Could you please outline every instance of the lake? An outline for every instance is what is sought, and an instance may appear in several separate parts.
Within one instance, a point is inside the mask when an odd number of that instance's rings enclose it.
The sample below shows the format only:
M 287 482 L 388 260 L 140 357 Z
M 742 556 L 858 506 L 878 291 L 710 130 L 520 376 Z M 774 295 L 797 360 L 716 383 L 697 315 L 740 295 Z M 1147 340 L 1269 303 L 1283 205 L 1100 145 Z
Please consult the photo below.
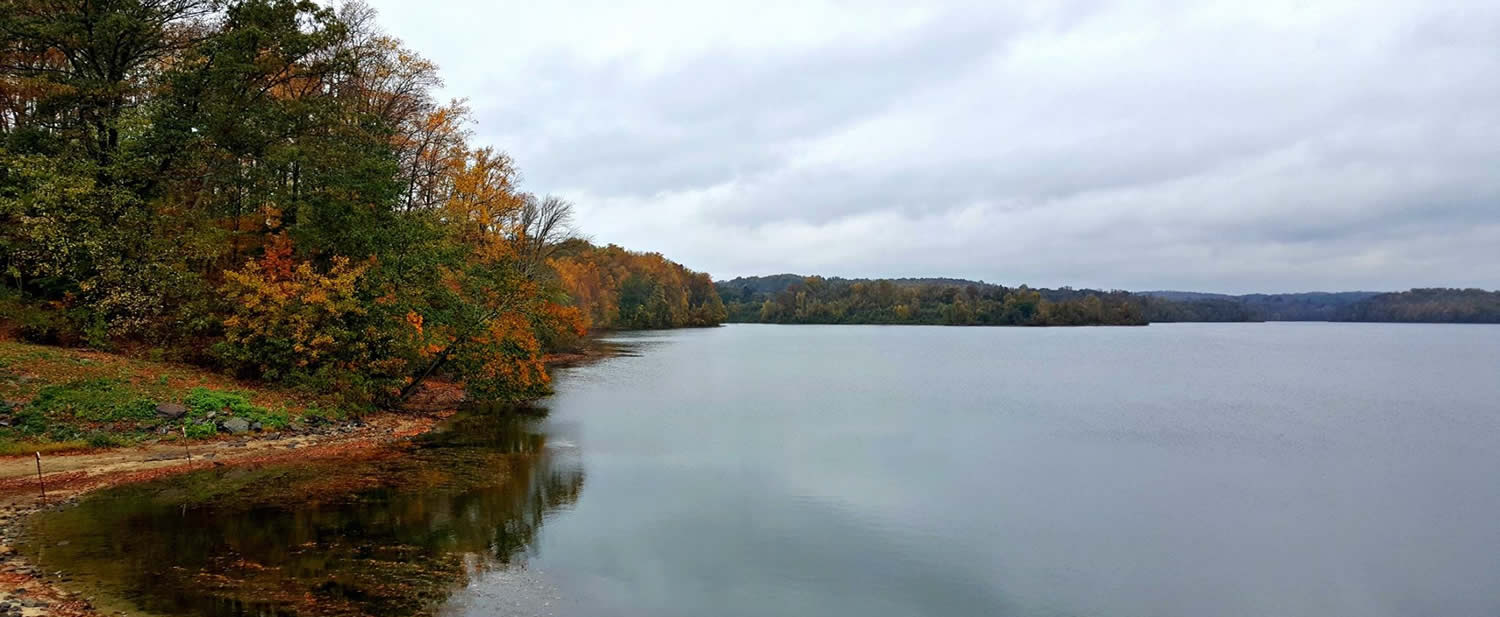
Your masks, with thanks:
M 797 616 L 1495 616 L 1500 609 L 1500 326 L 1273 323 L 1156 325 L 1140 328 L 987 328 L 741 325 L 614 337 L 629 353 L 560 372 L 544 420 L 472 413 L 400 454 L 329 466 L 215 471 L 97 493 L 76 507 L 38 518 L 33 557 L 134 609 L 185 615 L 267 615 L 296 613 L 296 597 L 313 598 L 336 614 L 406 615 L 432 610 L 442 615 Z

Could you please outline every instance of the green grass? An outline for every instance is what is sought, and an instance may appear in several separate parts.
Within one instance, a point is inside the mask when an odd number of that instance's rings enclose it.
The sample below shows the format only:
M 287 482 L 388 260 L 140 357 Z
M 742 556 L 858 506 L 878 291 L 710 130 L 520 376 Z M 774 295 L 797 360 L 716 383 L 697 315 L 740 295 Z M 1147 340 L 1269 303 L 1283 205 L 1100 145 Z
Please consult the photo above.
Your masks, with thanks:
M 22 412 L 36 412 L 46 417 L 69 416 L 79 420 L 91 422 L 110 422 L 151 420 L 154 416 L 156 403 L 141 395 L 118 380 L 104 379 L 86 379 L 43 387 L 32 401 L 24 408 Z
M 0 341 L 0 400 L 21 404 L 15 408 L 0 403 L 0 416 L 9 426 L 0 426 L 0 456 L 17 454 L 125 446 L 155 439 L 210 438 L 220 433 L 216 425 L 229 417 L 241 417 L 265 430 L 284 430 L 302 421 L 304 416 L 326 419 L 342 417 L 343 411 L 326 411 L 307 404 L 291 391 L 244 383 L 198 368 L 91 351 Z M 167 419 L 155 412 L 159 403 L 181 403 L 189 409 L 181 418 Z

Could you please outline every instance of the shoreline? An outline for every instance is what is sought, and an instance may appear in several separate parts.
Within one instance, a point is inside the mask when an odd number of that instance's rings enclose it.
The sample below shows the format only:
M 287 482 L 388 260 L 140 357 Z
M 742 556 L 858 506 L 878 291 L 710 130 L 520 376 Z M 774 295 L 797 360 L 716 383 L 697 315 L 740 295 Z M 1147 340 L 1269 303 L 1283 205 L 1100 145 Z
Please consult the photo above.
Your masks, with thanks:
M 51 509 L 68 507 L 95 490 L 143 482 L 212 468 L 253 467 L 328 459 L 354 459 L 387 453 L 409 438 L 429 432 L 457 410 L 450 404 L 443 409 L 427 411 L 381 412 L 361 421 L 290 434 L 279 433 L 193 444 L 190 462 L 181 444 L 128 447 L 43 456 L 42 461 L 46 500 L 41 497 L 34 456 L 0 456 L 0 615 L 90 617 L 117 613 L 95 606 L 94 598 L 63 588 L 72 579 L 60 572 L 50 574 L 30 563 L 15 546 L 25 536 L 27 522 L 33 514 Z
M 63 572 L 48 572 L 29 561 L 18 547 L 27 536 L 29 519 L 38 512 L 69 507 L 91 492 L 216 468 L 252 468 L 300 462 L 361 459 L 402 454 L 402 443 L 433 430 L 438 424 L 455 414 L 467 398 L 461 387 L 445 380 L 430 381 L 399 409 L 376 412 L 355 420 L 334 422 L 292 430 L 221 436 L 209 440 L 185 442 L 172 441 L 41 454 L 41 480 L 39 484 L 35 454 L 0 455 L 0 617 L 20 616 L 91 617 L 125 614 L 115 606 L 97 606 L 95 598 L 66 588 L 72 578 Z M 550 369 L 586 364 L 613 355 L 611 347 L 592 344 L 568 352 L 549 354 L 541 360 Z

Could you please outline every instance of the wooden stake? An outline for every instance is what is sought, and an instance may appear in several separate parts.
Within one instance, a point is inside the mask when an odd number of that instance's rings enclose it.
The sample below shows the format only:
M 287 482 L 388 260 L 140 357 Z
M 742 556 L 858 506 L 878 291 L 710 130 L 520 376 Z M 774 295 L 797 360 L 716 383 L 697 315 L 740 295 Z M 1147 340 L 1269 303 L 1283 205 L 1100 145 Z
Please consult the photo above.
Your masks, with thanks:
M 184 447 L 188 464 L 191 465 L 191 454 L 188 443 L 188 435 L 187 428 L 185 425 L 182 427 L 182 431 L 184 439 Z
M 46 498 L 45 487 L 43 477 L 41 463 L 41 457 L 39 451 L 36 451 L 35 456 L 37 471 L 38 481 L 41 493 L 41 499 L 45 504 Z

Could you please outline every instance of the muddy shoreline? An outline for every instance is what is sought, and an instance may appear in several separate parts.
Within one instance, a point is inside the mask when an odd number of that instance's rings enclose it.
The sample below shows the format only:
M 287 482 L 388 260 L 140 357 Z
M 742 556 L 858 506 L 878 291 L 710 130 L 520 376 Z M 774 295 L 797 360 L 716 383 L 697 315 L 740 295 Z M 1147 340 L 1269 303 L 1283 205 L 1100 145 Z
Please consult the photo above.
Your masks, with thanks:
M 298 433 L 261 435 L 192 444 L 187 450 L 179 443 L 42 456 L 42 481 L 39 485 L 34 456 L 0 457 L 0 617 L 9 615 L 81 617 L 110 614 L 94 606 L 94 599 L 63 588 L 70 580 L 62 572 L 45 572 L 29 562 L 15 547 L 24 536 L 26 522 L 31 515 L 46 509 L 67 507 L 89 492 L 105 488 L 137 483 L 214 467 L 252 467 L 332 459 L 356 459 L 388 453 L 410 438 L 428 432 L 455 411 L 451 407 L 439 410 L 377 414 L 358 422 L 312 429 Z

